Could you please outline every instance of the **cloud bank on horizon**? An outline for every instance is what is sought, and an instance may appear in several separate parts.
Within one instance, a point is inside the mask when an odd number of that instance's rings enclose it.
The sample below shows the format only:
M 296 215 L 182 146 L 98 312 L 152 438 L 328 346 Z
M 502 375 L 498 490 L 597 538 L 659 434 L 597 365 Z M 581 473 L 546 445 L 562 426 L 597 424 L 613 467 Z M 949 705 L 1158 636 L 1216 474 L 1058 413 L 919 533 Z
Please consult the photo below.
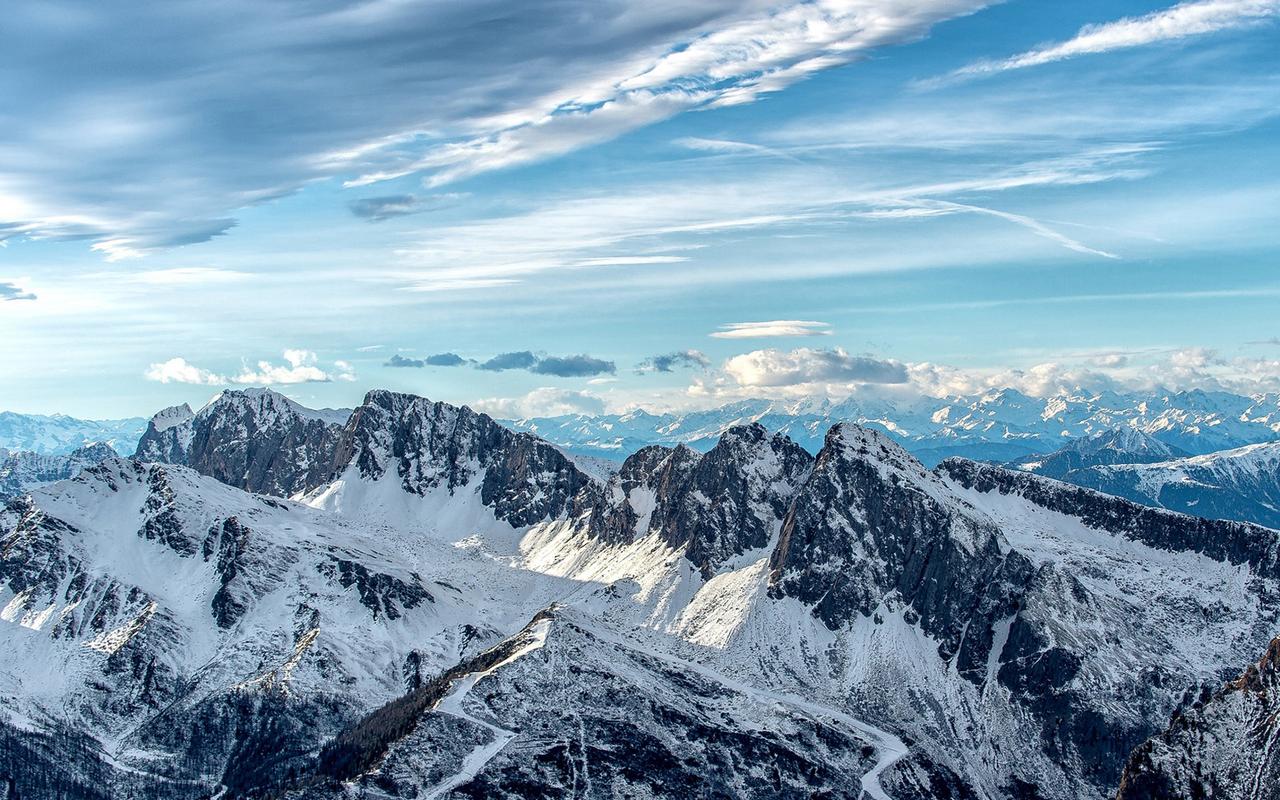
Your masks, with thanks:
M 24 33 L 0 54 L 0 379 L 24 389 L 11 403 L 33 410 L 72 410 L 65 398 L 97 398 L 112 412 L 136 413 L 180 396 L 183 386 L 282 385 L 320 405 L 344 405 L 360 385 L 384 385 L 516 411 L 700 404 L 738 396 L 979 390 L 1001 380 L 1035 394 L 1066 387 L 1159 386 L 1268 391 L 1276 387 L 1274 254 L 1280 245 L 1280 56 L 1275 47 L 1280 0 L 1089 1 L 1043 9 L 986 0 L 657 0 L 567 0 L 548 4 L 308 1 L 150 4 L 15 1 L 5 18 Z

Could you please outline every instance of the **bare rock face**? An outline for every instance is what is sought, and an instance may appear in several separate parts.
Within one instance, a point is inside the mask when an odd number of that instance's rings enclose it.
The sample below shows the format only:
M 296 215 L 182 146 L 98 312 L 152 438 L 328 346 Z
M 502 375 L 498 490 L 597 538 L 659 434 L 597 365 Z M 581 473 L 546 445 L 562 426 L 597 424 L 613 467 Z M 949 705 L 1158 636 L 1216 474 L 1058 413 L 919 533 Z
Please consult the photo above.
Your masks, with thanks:
M 226 390 L 193 416 L 185 405 L 165 410 L 153 417 L 134 457 L 141 460 L 180 464 L 246 491 L 289 497 L 322 481 L 328 474 L 332 456 L 342 431 L 343 412 L 313 411 L 267 389 Z
M 1215 692 L 1205 691 L 1188 707 L 1174 715 L 1167 729 L 1137 748 L 1126 763 L 1116 800 L 1194 800 L 1218 798 L 1236 800 L 1274 800 L 1280 796 L 1280 638 L 1275 638 L 1257 664 L 1250 664 L 1241 675 Z
M 793 497 L 812 469 L 812 456 L 782 434 L 771 435 L 759 424 L 729 428 L 711 450 L 702 456 L 687 448 L 648 447 L 627 459 L 607 489 L 591 520 L 594 534 L 613 542 L 626 542 L 655 533 L 673 547 L 681 549 L 705 579 L 733 557 L 771 545 Z

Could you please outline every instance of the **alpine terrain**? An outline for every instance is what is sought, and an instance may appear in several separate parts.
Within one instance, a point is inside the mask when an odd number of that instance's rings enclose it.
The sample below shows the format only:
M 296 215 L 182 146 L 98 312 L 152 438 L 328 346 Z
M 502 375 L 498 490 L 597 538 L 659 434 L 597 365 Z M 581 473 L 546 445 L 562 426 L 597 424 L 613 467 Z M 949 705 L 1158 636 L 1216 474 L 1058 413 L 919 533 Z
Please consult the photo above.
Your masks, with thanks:
M 133 458 L 110 457 L 65 480 L 27 487 L 0 512 L 0 785 L 19 798 L 661 797 L 1048 798 L 1274 796 L 1274 645 L 1280 602 L 1280 533 L 1267 527 L 1177 514 L 1016 469 L 952 458 L 929 470 L 889 435 L 851 423 L 831 426 L 816 453 L 758 423 L 727 427 L 708 450 L 646 445 L 611 472 L 466 408 L 378 390 L 351 412 L 312 411 L 268 390 L 224 391 L 201 410 L 166 409 L 151 420 Z

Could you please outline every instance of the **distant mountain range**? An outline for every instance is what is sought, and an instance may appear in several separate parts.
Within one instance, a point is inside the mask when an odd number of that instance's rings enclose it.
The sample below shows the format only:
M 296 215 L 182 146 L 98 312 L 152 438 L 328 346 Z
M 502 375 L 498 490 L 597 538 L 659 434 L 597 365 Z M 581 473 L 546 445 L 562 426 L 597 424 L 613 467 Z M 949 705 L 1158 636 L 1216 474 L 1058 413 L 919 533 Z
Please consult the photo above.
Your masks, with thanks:
M 74 477 L 86 468 L 117 455 L 116 451 L 105 443 L 98 442 L 83 446 L 66 455 L 52 455 L 26 451 L 10 452 L 0 449 L 0 501 L 5 501 L 40 485 Z
M 27 451 L 47 455 L 67 455 L 76 449 L 95 442 L 105 443 L 121 454 L 133 453 L 139 438 L 147 426 L 147 419 L 138 417 L 112 420 L 85 420 L 59 414 L 39 415 L 0 411 L 0 448 L 10 451 Z
M 1075 393 L 1035 398 L 1009 388 L 976 395 L 939 398 L 854 397 L 839 402 L 813 398 L 795 401 L 743 400 L 708 410 L 655 414 L 638 409 L 624 414 L 570 415 L 503 420 L 509 428 L 534 433 L 570 452 L 618 462 L 646 446 L 684 444 L 702 452 L 711 448 L 727 428 L 755 422 L 785 435 L 811 453 L 817 453 L 831 424 L 850 422 L 887 433 L 920 460 L 931 466 L 952 455 L 996 462 L 1012 462 L 1057 451 L 1067 442 L 1118 429 L 1139 433 L 1169 449 L 1160 460 L 1179 455 L 1197 455 L 1280 439 L 1280 393 L 1251 396 L 1201 391 L 1130 393 Z M 148 427 L 148 420 L 137 418 L 101 421 L 0 412 L 0 448 L 62 455 L 93 441 L 105 441 L 122 454 L 131 454 Z M 194 414 L 187 406 L 177 406 L 158 418 L 160 426 L 182 422 Z M 350 410 L 306 411 L 314 418 L 341 425 Z M 272 392 L 296 411 L 304 407 Z
M 1050 455 L 1022 459 L 1014 467 L 1153 506 L 1209 518 L 1247 521 L 1280 529 L 1280 440 L 1189 457 L 1171 447 L 1133 430 L 1109 431 L 1074 442 Z
M 1245 397 L 1223 392 L 1190 391 L 1121 394 L 1116 392 L 1084 393 L 1034 398 L 1010 388 L 974 396 L 896 400 L 881 398 L 852 398 L 838 402 L 808 399 L 800 401 L 745 400 L 710 410 L 660 414 L 636 411 L 624 414 L 539 417 L 507 421 L 512 428 L 532 432 L 573 452 L 622 459 L 649 444 L 683 444 L 699 450 L 708 450 L 729 427 L 756 422 L 786 435 L 811 453 L 821 448 L 826 429 L 839 422 L 850 422 L 885 432 L 928 466 L 951 456 L 1006 462 L 1055 451 L 1068 441 L 1119 428 L 1140 432 L 1169 448 L 1169 454 L 1199 454 L 1280 439 L 1280 393 Z

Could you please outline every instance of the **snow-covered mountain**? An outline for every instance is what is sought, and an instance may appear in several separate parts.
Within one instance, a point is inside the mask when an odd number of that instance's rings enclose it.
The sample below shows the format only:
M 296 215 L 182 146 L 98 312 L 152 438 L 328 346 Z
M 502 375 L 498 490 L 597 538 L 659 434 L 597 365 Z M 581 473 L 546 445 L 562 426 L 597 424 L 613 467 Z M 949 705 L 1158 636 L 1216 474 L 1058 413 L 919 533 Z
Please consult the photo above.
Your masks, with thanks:
M 1027 473 L 956 459 L 930 471 L 888 436 L 852 424 L 832 427 L 815 455 L 758 425 L 729 429 L 705 455 L 683 447 L 641 449 L 602 481 L 538 438 L 507 430 L 481 414 L 407 395 L 372 391 L 337 431 L 324 472 L 269 459 L 254 441 L 285 441 L 300 424 L 271 398 L 253 397 L 248 417 L 214 411 L 191 425 L 190 467 L 116 459 L 12 501 L 0 516 L 0 646 L 8 654 L 0 673 L 0 770 L 24 797 L 358 797 L 644 796 L 1098 798 L 1114 795 L 1128 752 L 1163 729 L 1188 692 L 1223 681 L 1271 641 L 1280 607 L 1278 532 L 1155 510 Z M 254 481 L 294 500 L 251 494 L 198 472 Z
M 51 455 L 27 451 L 10 452 L 0 449 L 0 501 L 5 501 L 40 485 L 73 477 L 85 468 L 104 460 L 116 457 L 116 451 L 106 443 L 98 442 L 79 447 L 67 455 Z
M 131 418 L 112 420 L 84 420 L 62 415 L 37 415 L 0 411 L 0 449 L 12 451 L 28 451 L 45 455 L 67 455 L 79 448 L 95 442 L 104 442 L 121 454 L 131 453 L 148 422 L 143 418 Z
M 619 415 L 572 415 L 509 421 L 512 427 L 533 432 L 573 452 L 622 458 L 650 444 L 686 444 L 698 450 L 708 450 L 728 427 L 758 421 L 771 431 L 782 432 L 813 454 L 817 452 L 829 427 L 839 422 L 852 422 L 888 433 L 928 466 L 951 456 L 1005 462 L 1058 450 L 1065 442 L 1120 428 L 1144 434 L 1180 453 L 1201 454 L 1280 438 L 1280 395 L 1239 396 L 1223 392 L 1192 391 L 1121 394 L 1114 392 L 1066 394 L 1035 399 L 1013 389 L 961 397 L 900 399 L 880 396 L 856 397 L 838 402 L 810 399 L 786 402 L 762 400 L 739 401 L 716 409 L 678 414 L 651 414 L 641 410 Z
M 1071 483 L 1095 489 L 1145 504 L 1210 518 L 1245 521 L 1280 529 L 1280 440 L 1203 455 L 1142 463 L 1103 463 L 1072 468 L 1054 476 Z M 1059 463 L 1056 455 L 1043 460 L 1046 465 Z

